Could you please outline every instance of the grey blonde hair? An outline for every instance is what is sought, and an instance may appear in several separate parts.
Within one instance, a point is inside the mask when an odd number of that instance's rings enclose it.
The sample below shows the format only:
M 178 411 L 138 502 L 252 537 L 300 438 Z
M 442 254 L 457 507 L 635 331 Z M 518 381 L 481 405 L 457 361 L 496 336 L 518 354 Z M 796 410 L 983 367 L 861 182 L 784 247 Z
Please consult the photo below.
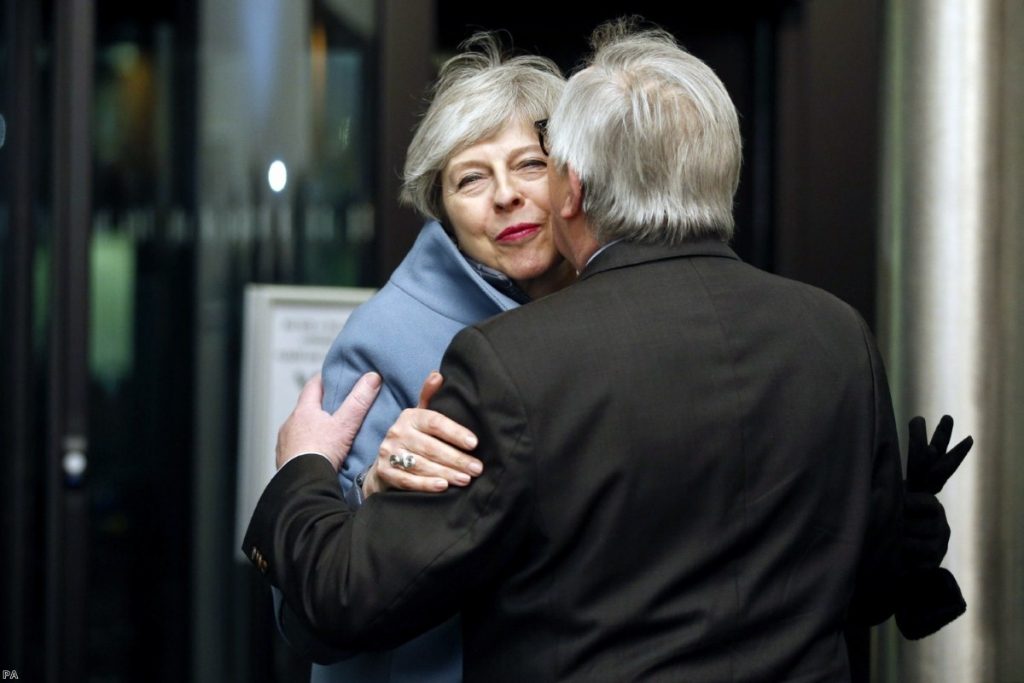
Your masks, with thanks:
M 556 64 L 548 59 L 534 55 L 506 56 L 495 33 L 477 33 L 459 46 L 460 53 L 444 62 L 431 94 L 431 102 L 416 130 L 407 152 L 401 199 L 425 216 L 445 221 L 441 191 L 441 175 L 450 158 L 470 146 L 498 134 L 510 123 L 533 123 L 547 117 L 557 102 L 566 81 Z
M 583 207 L 592 231 L 600 243 L 621 239 L 644 242 L 677 243 L 697 236 L 729 240 L 734 228 L 732 206 L 739 179 L 742 153 L 737 112 L 723 84 L 707 65 L 681 48 L 670 34 L 661 30 L 638 30 L 634 20 L 621 20 L 599 27 L 592 38 L 594 52 L 587 67 L 571 77 L 548 125 L 548 149 L 557 169 L 564 173 L 568 165 L 578 174 L 585 189 Z

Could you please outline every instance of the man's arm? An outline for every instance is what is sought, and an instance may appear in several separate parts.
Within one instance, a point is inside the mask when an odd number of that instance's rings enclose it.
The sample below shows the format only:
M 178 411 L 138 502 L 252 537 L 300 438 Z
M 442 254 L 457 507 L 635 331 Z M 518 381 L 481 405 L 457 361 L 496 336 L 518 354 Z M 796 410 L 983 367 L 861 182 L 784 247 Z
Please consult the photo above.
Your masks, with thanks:
M 382 386 L 381 377 L 375 373 L 366 373 L 356 381 L 350 392 L 332 416 L 320 409 L 323 398 L 323 383 L 319 374 L 311 379 L 300 394 L 295 410 L 279 431 L 276 449 L 276 464 L 279 469 L 296 457 L 327 458 L 335 474 L 351 450 L 369 412 L 374 408 Z M 292 612 L 279 590 L 273 588 L 273 597 L 275 621 L 285 639 L 294 651 L 304 658 L 318 663 L 327 664 L 352 656 L 351 652 L 335 650 L 321 642 Z M 265 560 L 249 547 L 250 559 L 261 569 Z
M 883 364 L 875 343 L 865 324 L 860 321 L 871 364 L 874 400 L 874 445 L 871 464 L 871 484 L 866 535 L 857 576 L 857 584 L 850 608 L 849 619 L 850 623 L 870 626 L 882 622 L 893 614 L 897 597 L 899 581 L 902 573 L 901 557 L 904 499 L 903 480 L 898 438 L 889 388 Z
M 474 461 L 463 453 L 457 453 L 457 460 L 442 458 L 443 453 L 455 450 L 436 439 L 464 432 L 460 427 L 448 425 L 436 414 L 427 419 L 417 413 L 416 420 L 404 420 L 406 411 L 399 398 L 404 392 L 393 385 L 408 381 L 416 373 L 394 373 L 382 387 L 357 433 L 338 477 L 345 500 L 354 510 L 363 503 L 364 493 L 379 490 L 368 488 L 379 481 L 374 477 L 367 477 L 367 485 L 360 488 L 357 475 L 366 471 L 388 444 L 392 452 L 397 448 L 416 452 L 419 465 L 415 472 L 408 473 L 378 464 L 371 472 L 382 475 L 380 481 L 403 489 L 416 488 L 408 483 L 410 479 L 420 490 L 437 491 L 447 488 L 449 479 L 460 476 L 458 472 L 434 465 L 438 461 L 466 470 L 464 463 Z M 369 325 L 365 319 L 357 319 L 334 343 L 324 362 L 322 409 L 334 412 L 356 384 L 362 374 L 381 365 L 377 347 L 368 346 L 359 331 Z M 357 652 L 336 650 L 319 641 L 290 610 L 279 590 L 274 588 L 274 613 L 278 629 L 293 651 L 307 659 L 324 665 L 351 657 Z M 436 380 L 425 383 L 420 402 L 428 401 L 440 384 L 440 375 L 435 372 Z M 441 430 L 433 435 L 428 428 L 435 423 L 440 423 Z
M 918 639 L 932 634 L 964 613 L 967 607 L 953 573 L 940 566 L 948 547 L 950 532 L 943 508 L 936 496 L 959 466 L 973 445 L 973 439 L 969 436 L 947 451 L 953 428 L 953 419 L 947 415 L 940 420 L 930 443 L 927 439 L 925 420 L 919 416 L 910 420 L 905 503 L 905 526 L 903 559 L 905 570 L 895 615 L 900 632 L 908 639 Z
M 453 489 L 437 494 L 386 491 L 374 496 L 355 513 L 343 502 L 330 462 L 317 456 L 298 457 L 287 463 L 267 487 L 252 517 L 243 547 L 248 556 L 254 549 L 264 561 L 257 564 L 272 584 L 280 588 L 295 616 L 323 641 L 335 647 L 382 649 L 400 644 L 460 611 L 464 597 L 485 582 L 491 581 L 507 566 L 524 539 L 533 504 L 528 455 L 532 447 L 522 402 L 510 377 L 479 330 L 469 329 L 456 336 L 441 368 L 447 382 L 434 401 L 435 408 L 473 431 L 479 438 L 478 454 L 485 463 L 484 474 L 466 489 Z M 323 417 L 297 413 L 295 420 L 313 422 Z M 306 424 L 292 424 L 295 433 L 306 433 Z M 303 449 L 323 450 L 306 444 Z

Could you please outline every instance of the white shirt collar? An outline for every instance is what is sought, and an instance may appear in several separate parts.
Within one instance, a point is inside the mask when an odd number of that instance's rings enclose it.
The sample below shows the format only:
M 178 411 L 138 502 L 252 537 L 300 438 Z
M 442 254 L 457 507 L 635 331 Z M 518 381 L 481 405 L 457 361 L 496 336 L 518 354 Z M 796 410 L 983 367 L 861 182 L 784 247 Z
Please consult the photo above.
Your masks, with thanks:
M 584 269 L 601 253 L 609 247 L 623 240 L 620 238 L 607 243 L 601 246 L 598 250 L 594 252 L 588 260 L 584 267 Z

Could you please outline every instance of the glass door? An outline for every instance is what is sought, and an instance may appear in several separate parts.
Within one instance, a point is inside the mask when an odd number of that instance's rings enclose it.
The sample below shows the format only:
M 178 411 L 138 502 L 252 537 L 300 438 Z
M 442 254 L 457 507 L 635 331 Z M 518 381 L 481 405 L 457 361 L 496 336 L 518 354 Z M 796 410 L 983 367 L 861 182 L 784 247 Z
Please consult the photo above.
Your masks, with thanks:
M 0 499 L 0 551 L 6 559 L 6 570 L 0 582 L 0 670 L 17 673 L 20 680 L 42 680 L 49 673 L 41 655 L 45 631 L 45 587 L 52 573 L 45 571 L 47 507 L 46 470 L 46 389 L 47 342 L 51 316 L 45 303 L 50 287 L 50 201 L 51 109 L 50 91 L 52 44 L 47 7 L 34 3 L 0 0 L 0 322 L 0 468 L 4 472 L 5 492 Z
M 420 89 L 382 94 L 380 84 L 428 70 L 430 40 L 421 36 L 424 22 L 403 21 L 408 5 L 392 0 L 268 0 L 154 0 L 142 4 L 109 0 L 0 0 L 0 467 L 4 473 L 0 549 L 8 559 L 0 584 L 0 669 L 17 671 L 20 681 L 308 681 L 308 667 L 288 654 L 272 623 L 269 591 L 235 548 L 236 472 L 243 290 L 249 282 L 360 286 L 380 286 L 398 242 L 409 242 L 415 228 L 392 220 L 395 197 L 380 198 L 381 179 L 395 180 L 394 150 L 411 128 Z M 380 37 L 384 16 L 391 16 L 387 42 Z
M 290 657 L 274 630 L 268 591 L 234 548 L 238 416 L 243 292 L 249 282 L 363 286 L 374 276 L 375 3 L 371 1 L 248 2 L 244 0 L 161 0 L 135 4 L 100 0 L 96 4 L 93 127 L 94 190 L 89 261 L 90 589 L 87 606 L 90 676 L 113 681 L 308 681 L 308 667 Z
M 248 282 L 368 286 L 375 267 L 375 126 L 376 4 L 370 0 L 250 3 L 244 0 L 160 0 L 142 4 L 97 0 L 93 66 L 93 183 L 89 271 L 89 546 L 91 577 L 86 610 L 90 677 L 122 681 L 307 681 L 309 668 L 291 657 L 273 628 L 268 592 L 234 548 L 243 295 Z

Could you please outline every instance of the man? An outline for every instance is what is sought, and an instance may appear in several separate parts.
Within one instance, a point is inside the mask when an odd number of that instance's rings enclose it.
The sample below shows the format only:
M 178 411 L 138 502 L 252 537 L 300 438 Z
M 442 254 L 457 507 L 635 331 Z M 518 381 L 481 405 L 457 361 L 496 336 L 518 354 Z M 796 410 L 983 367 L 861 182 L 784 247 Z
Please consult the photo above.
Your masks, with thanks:
M 732 232 L 731 208 L 741 162 L 736 110 L 714 73 L 662 32 L 630 33 L 614 26 L 599 33 L 591 66 L 574 76 L 547 126 L 552 206 L 559 248 L 581 273 L 578 284 L 457 335 L 441 367 L 446 383 L 431 406 L 474 431 L 485 472 L 466 489 L 436 494 L 382 492 L 353 513 L 342 502 L 335 475 L 348 444 L 334 444 L 332 434 L 352 434 L 360 413 L 343 405 L 340 422 L 318 412 L 317 386 L 309 387 L 279 437 L 279 454 L 297 454 L 274 477 L 253 515 L 244 549 L 284 595 L 294 617 L 325 643 L 353 649 L 392 647 L 461 611 L 463 620 L 465 681 L 786 681 L 849 680 L 843 623 L 874 624 L 892 614 L 899 580 L 903 486 L 895 427 L 884 371 L 867 327 L 851 308 L 820 290 L 764 273 L 740 262 L 725 244 Z M 372 401 L 373 378 L 359 384 L 350 402 Z

